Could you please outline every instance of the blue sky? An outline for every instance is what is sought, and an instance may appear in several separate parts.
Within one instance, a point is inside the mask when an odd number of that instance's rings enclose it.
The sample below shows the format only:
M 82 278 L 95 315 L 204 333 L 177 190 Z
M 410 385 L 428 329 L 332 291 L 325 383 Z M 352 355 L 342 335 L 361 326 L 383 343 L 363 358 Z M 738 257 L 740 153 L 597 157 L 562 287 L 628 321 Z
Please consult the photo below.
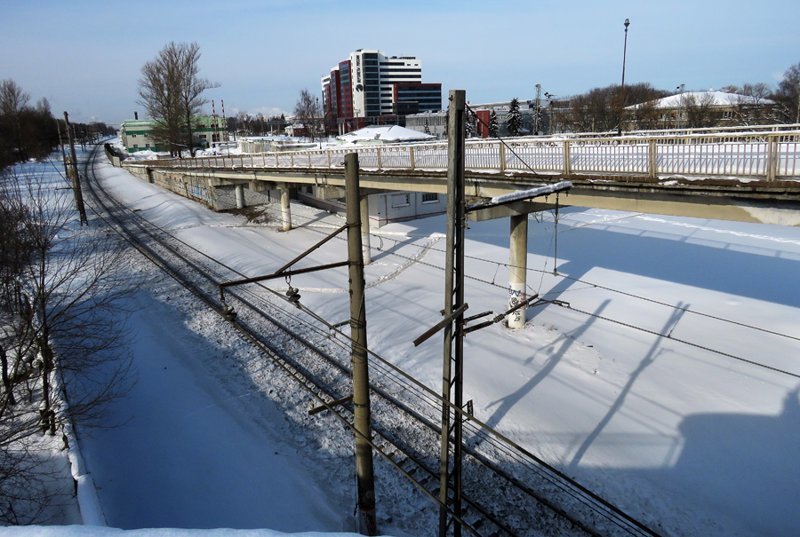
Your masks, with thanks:
M 621 81 L 625 17 L 630 19 L 625 83 L 647 82 L 666 91 L 684 83 L 687 90 L 718 88 L 724 85 L 763 82 L 775 87 L 786 69 L 800 61 L 800 1 L 775 0 L 759 5 L 751 0 L 590 1 L 582 0 L 473 1 L 427 0 L 219 0 L 215 2 L 174 0 L 126 2 L 86 0 L 4 0 L 0 6 L 0 79 L 13 78 L 36 100 L 47 96 L 56 115 L 67 109 L 77 122 L 95 119 L 117 124 L 143 108 L 136 103 L 139 71 L 169 41 L 197 42 L 201 48 L 201 75 L 221 84 L 206 97 L 225 101 L 226 113 L 291 111 L 302 88 L 319 93 L 319 78 L 353 49 L 374 47 L 389 55 L 416 55 L 422 60 L 424 81 L 443 83 L 443 90 L 465 89 L 470 103 L 532 98 L 536 82 L 555 96 L 568 96 Z

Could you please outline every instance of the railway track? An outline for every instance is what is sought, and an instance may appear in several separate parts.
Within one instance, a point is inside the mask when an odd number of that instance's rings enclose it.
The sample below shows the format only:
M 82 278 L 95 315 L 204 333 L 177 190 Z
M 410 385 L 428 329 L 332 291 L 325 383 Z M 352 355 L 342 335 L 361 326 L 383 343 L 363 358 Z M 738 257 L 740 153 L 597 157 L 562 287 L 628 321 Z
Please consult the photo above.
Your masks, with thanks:
M 348 335 L 303 306 L 290 303 L 287 297 L 259 284 L 226 291 L 225 304 L 219 300 L 218 283 L 245 276 L 232 267 L 210 257 L 124 206 L 107 193 L 95 175 L 94 164 L 99 152 L 97 145 L 85 165 L 86 190 L 97 213 L 148 259 L 211 308 L 224 316 L 225 305 L 235 308 L 236 317 L 227 319 L 238 333 L 260 350 L 263 356 L 294 380 L 308 395 L 309 404 L 335 418 L 352 431 L 353 423 L 350 405 L 335 403 L 346 399 L 351 390 Z M 657 535 L 653 530 L 475 419 L 465 423 L 464 504 L 461 528 L 468 534 L 481 536 L 508 535 Z M 441 403 L 439 396 L 372 352 L 370 380 L 374 451 L 394 473 L 392 478 L 411 483 L 420 496 L 430 499 L 426 510 L 431 535 L 438 519 L 438 450 Z M 402 505 L 393 508 L 402 514 Z

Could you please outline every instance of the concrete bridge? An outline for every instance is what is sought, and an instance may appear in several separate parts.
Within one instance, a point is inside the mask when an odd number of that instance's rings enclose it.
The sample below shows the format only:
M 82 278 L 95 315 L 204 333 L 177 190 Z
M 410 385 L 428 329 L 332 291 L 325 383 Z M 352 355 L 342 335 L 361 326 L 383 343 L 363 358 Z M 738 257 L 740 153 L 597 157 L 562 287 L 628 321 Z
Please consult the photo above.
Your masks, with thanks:
M 566 179 L 574 184 L 568 196 L 560 198 L 561 204 L 671 215 L 770 223 L 787 223 L 787 211 L 800 209 L 800 130 L 783 131 L 724 132 L 677 135 L 666 133 L 653 136 L 517 138 L 506 141 L 466 141 L 466 196 L 485 199 Z M 446 194 L 446 142 L 414 144 L 373 146 L 348 146 L 343 148 L 233 155 L 123 163 L 126 168 L 153 181 L 176 180 L 210 189 L 227 185 L 257 191 L 276 189 L 287 193 L 298 186 L 311 185 L 325 197 L 343 196 L 345 153 L 358 152 L 362 188 L 371 193 L 395 190 Z M 800 225 L 799 210 L 793 224 Z
M 465 149 L 465 195 L 472 202 L 551 185 L 555 190 L 559 181 L 568 180 L 572 185 L 567 193 L 558 194 L 561 204 L 670 215 L 800 225 L 800 130 L 785 132 L 718 133 L 710 134 L 579 138 L 515 139 L 511 141 L 467 141 Z M 236 206 L 244 207 L 245 192 L 279 191 L 284 231 L 291 230 L 290 190 L 310 185 L 316 196 L 336 198 L 344 196 L 346 153 L 358 152 L 360 170 L 362 238 L 365 265 L 370 262 L 368 196 L 377 192 L 400 191 L 447 194 L 447 143 L 427 143 L 402 145 L 360 146 L 304 151 L 260 153 L 128 163 L 122 165 L 144 179 L 213 205 L 211 199 L 218 189 L 235 190 Z M 509 217 L 509 309 L 526 301 L 527 213 L 552 207 L 553 199 L 480 212 L 478 218 Z M 507 320 L 510 328 L 525 326 L 524 309 L 519 309 Z

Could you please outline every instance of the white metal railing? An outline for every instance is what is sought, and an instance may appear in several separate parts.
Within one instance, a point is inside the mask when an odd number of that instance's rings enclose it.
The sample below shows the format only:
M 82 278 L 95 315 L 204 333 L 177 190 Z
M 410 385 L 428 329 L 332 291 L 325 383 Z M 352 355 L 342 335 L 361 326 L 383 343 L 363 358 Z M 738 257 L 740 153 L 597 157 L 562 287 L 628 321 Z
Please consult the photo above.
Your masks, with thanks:
M 723 132 L 677 135 L 607 137 L 603 138 L 542 138 L 510 139 L 504 143 L 498 140 L 468 140 L 466 146 L 465 166 L 468 170 L 496 172 L 533 170 L 539 173 L 564 174 L 626 174 L 656 178 L 663 176 L 726 177 L 800 180 L 800 130 L 785 132 Z M 360 166 L 365 169 L 441 170 L 447 168 L 447 150 L 446 141 L 420 144 L 353 146 L 330 149 L 274 152 L 147 162 L 149 166 L 160 165 L 193 168 L 343 168 L 345 153 L 358 152 Z

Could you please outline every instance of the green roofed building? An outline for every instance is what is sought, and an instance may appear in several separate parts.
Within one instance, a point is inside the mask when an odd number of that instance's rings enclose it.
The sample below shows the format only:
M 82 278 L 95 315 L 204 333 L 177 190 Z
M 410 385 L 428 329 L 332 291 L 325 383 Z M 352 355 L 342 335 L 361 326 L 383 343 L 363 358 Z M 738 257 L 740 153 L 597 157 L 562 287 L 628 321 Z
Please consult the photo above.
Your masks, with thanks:
M 152 133 L 156 125 L 154 120 L 134 120 L 124 120 L 120 129 L 120 137 L 123 145 L 129 153 L 147 150 L 158 152 L 168 152 L 169 148 L 164 142 L 155 140 Z M 194 116 L 192 128 L 193 140 L 195 148 L 205 149 L 215 144 L 228 141 L 228 136 L 222 118 L 214 116 Z

